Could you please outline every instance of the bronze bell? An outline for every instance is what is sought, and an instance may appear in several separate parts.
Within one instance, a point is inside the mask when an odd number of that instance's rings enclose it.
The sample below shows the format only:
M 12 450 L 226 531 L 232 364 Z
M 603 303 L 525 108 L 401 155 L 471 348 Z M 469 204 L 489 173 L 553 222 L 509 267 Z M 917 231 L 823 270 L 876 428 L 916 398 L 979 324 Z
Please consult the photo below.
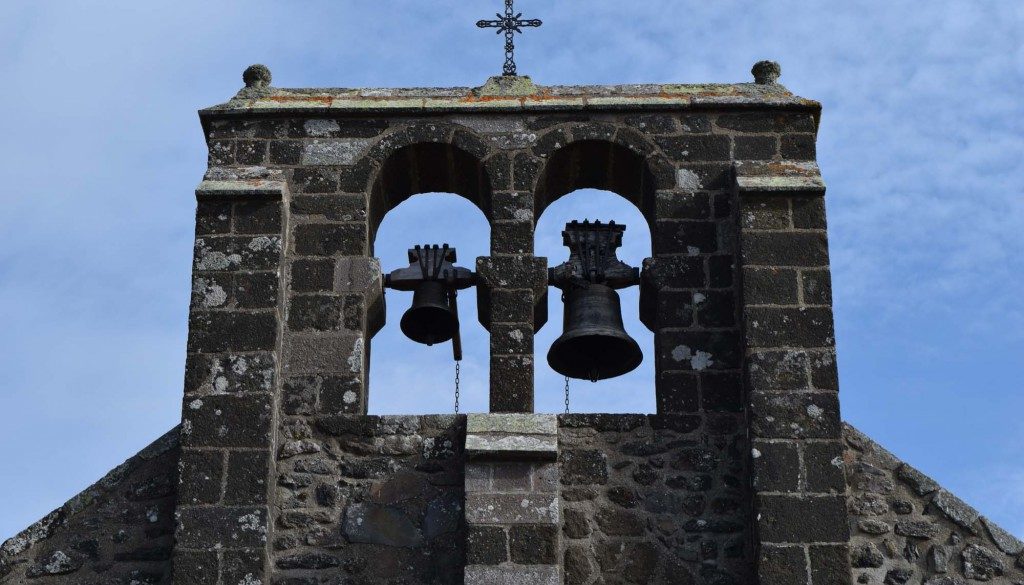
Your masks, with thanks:
M 446 342 L 453 338 L 458 328 L 458 317 L 449 304 L 449 293 L 444 283 L 436 280 L 426 280 L 418 284 L 414 292 L 412 306 L 404 313 L 400 323 L 401 330 L 410 340 L 428 345 Z
M 643 355 L 638 343 L 625 331 L 621 315 L 621 307 L 618 292 L 599 283 L 572 289 L 566 292 L 564 299 L 564 332 L 551 346 L 547 358 L 550 366 L 558 373 L 573 378 L 595 381 L 619 376 L 631 371 L 640 365 Z
M 431 345 L 453 340 L 453 355 L 456 360 L 461 360 L 462 354 L 457 304 L 457 291 L 475 285 L 475 274 L 465 268 L 455 266 L 456 250 L 446 245 L 416 246 L 408 251 L 409 266 L 384 275 L 384 288 L 414 292 L 412 307 L 404 313 L 400 323 L 401 329 L 406 336 L 416 342 Z
M 572 221 L 563 232 L 563 244 L 570 249 L 569 261 L 549 270 L 549 284 L 563 290 L 564 314 L 564 332 L 551 346 L 548 355 L 549 365 L 557 372 L 567 377 L 595 381 L 623 375 L 638 367 L 644 358 L 637 342 L 628 335 L 623 326 L 620 300 L 616 289 L 639 284 L 639 270 L 618 260 L 615 251 L 621 244 L 625 225 L 609 224 Z

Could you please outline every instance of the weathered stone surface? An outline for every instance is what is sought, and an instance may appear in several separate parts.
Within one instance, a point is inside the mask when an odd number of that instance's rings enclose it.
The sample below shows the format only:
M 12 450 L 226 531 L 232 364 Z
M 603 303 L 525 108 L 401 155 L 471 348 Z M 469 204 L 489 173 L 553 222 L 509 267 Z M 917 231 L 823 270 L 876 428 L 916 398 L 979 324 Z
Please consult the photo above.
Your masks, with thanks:
M 471 494 L 466 495 L 466 516 L 467 522 L 478 524 L 552 524 L 560 522 L 560 507 L 558 498 L 554 495 L 528 494 Z
M 560 585 L 557 566 L 509 566 L 495 567 L 477 565 L 466 567 L 465 573 L 465 585 Z
M 843 457 L 852 471 L 847 477 L 849 488 L 849 508 L 858 528 L 851 540 L 852 575 L 857 583 L 920 583 L 938 585 L 966 584 L 986 580 L 1002 583 L 1024 582 L 1024 574 L 1014 564 L 1014 554 L 1019 554 L 1020 542 L 983 518 L 980 524 L 974 510 L 944 490 L 931 479 L 899 460 L 853 428 L 846 425 L 843 432 L 847 447 Z
M 945 490 L 940 489 L 932 499 L 932 503 L 950 519 L 962 527 L 969 528 L 977 521 L 980 515 L 976 510 L 949 492 Z

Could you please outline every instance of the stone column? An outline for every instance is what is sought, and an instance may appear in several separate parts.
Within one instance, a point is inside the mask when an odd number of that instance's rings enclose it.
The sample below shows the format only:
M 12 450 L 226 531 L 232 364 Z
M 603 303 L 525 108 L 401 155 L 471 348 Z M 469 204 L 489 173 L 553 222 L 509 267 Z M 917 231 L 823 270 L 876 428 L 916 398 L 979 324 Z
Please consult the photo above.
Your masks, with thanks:
M 814 585 L 842 585 L 851 581 L 847 545 L 849 537 L 842 455 L 841 432 L 823 187 L 816 163 L 783 161 L 772 163 L 746 163 L 735 166 L 740 209 L 744 342 L 744 376 L 749 404 L 755 531 L 758 548 L 758 572 L 761 585 L 805 584 Z
M 480 302 L 481 321 L 490 331 L 490 411 L 528 413 L 534 411 L 534 332 L 546 318 L 547 258 L 539 258 L 528 254 L 484 257 L 477 259 L 478 291 Z
M 181 439 L 182 447 L 173 569 L 175 584 L 268 583 L 266 561 L 270 475 L 275 415 L 274 394 L 278 378 L 280 313 L 278 303 L 282 241 L 282 198 L 287 191 L 282 178 L 262 168 L 258 176 L 240 176 L 246 169 L 213 169 L 197 191 L 198 204 Z
M 561 583 L 559 561 L 561 516 L 560 511 L 557 423 L 556 415 L 490 414 L 470 414 L 467 418 L 465 491 L 466 495 L 467 553 L 465 576 L 465 585 L 557 585 Z

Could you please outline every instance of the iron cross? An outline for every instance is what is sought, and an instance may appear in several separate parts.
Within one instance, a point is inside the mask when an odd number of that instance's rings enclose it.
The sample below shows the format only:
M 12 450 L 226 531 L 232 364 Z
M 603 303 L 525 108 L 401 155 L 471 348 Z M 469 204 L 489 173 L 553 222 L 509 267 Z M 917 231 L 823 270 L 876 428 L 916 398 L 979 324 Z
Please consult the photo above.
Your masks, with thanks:
M 497 14 L 498 20 L 479 20 L 476 25 L 481 28 L 497 28 L 497 34 L 505 33 L 505 60 L 503 72 L 503 76 L 515 76 L 517 72 L 514 57 L 514 34 L 523 32 L 521 27 L 538 27 L 542 25 L 542 21 L 538 19 L 521 20 L 522 13 L 514 13 L 513 4 L 514 0 L 505 0 L 505 15 Z

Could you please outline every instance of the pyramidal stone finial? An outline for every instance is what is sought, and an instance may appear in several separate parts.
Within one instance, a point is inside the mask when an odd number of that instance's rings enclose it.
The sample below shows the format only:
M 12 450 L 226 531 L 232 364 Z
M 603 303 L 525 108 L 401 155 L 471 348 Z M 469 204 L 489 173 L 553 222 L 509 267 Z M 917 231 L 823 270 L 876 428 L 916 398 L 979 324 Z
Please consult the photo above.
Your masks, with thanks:
M 264 89 L 270 86 L 272 79 L 271 71 L 267 66 L 260 64 L 254 64 L 245 69 L 243 73 L 243 79 L 246 88 L 260 89 Z
M 772 85 L 777 83 L 781 73 L 781 67 L 779 63 L 771 60 L 763 60 L 758 62 L 753 66 L 751 71 L 753 75 L 756 84 L 765 85 Z

